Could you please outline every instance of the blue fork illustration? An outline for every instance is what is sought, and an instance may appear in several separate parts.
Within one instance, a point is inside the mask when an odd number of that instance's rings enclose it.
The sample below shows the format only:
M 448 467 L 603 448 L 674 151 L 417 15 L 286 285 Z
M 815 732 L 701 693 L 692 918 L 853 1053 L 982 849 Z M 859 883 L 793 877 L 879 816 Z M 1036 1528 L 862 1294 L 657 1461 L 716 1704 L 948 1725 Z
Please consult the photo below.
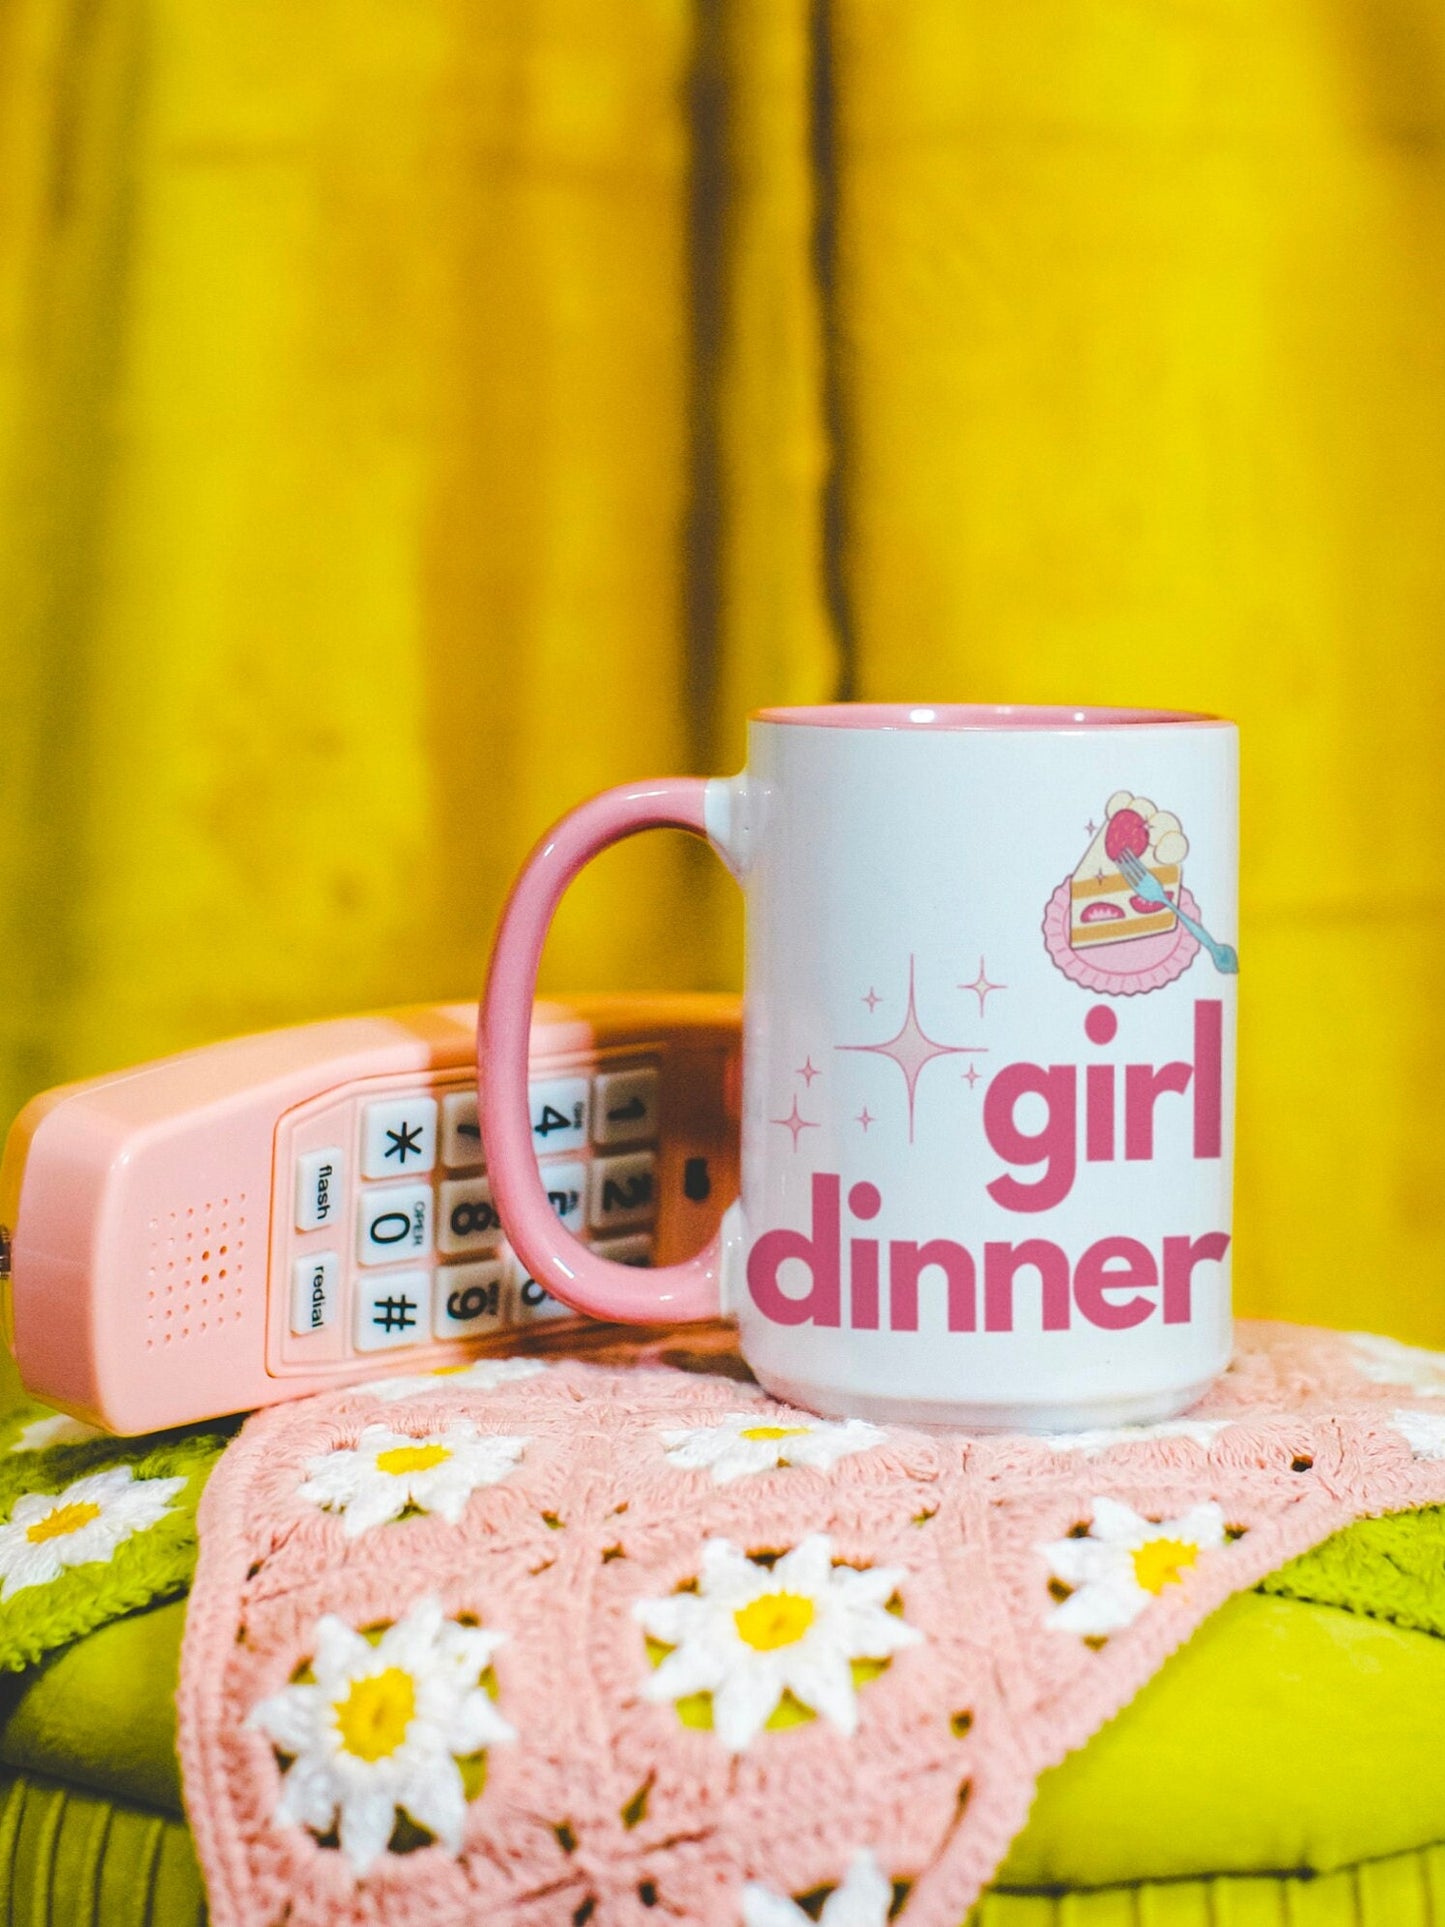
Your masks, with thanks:
M 1176 917 L 1209 953 L 1217 970 L 1227 974 L 1237 974 L 1239 969 L 1238 953 L 1232 946 L 1215 940 L 1204 928 L 1173 901 L 1159 882 L 1132 853 L 1125 851 L 1118 857 L 1118 867 L 1137 895 L 1152 903 L 1171 910 Z

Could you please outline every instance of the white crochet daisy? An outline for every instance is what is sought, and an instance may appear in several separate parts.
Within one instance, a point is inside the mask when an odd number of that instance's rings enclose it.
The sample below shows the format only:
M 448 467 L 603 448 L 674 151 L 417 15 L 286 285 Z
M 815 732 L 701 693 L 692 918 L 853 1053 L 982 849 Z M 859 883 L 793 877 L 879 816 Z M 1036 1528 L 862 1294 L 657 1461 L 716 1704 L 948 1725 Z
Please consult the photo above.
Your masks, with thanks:
M 1373 1382 L 1394 1386 L 1403 1386 L 1427 1395 L 1445 1396 L 1445 1354 L 1410 1346 L 1391 1338 L 1371 1333 L 1349 1333 L 1348 1337 L 1356 1366 L 1362 1375 Z
M 471 1420 L 455 1418 L 443 1431 L 420 1438 L 377 1423 L 364 1428 L 355 1448 L 339 1448 L 308 1461 L 309 1478 L 298 1489 L 298 1497 L 343 1515 L 345 1535 L 354 1538 L 370 1528 L 399 1518 L 408 1507 L 439 1515 L 455 1526 L 472 1492 L 502 1481 L 519 1461 L 527 1442 L 524 1438 L 480 1434 Z
M 887 1434 L 865 1421 L 851 1419 L 843 1423 L 806 1419 L 791 1414 L 772 1416 L 754 1411 L 729 1413 L 718 1423 L 698 1428 L 661 1431 L 667 1461 L 683 1469 L 711 1469 L 713 1483 L 721 1484 L 783 1465 L 828 1471 L 839 1459 L 882 1444 Z
M 1077 1452 L 1090 1457 L 1115 1446 L 1163 1439 L 1186 1438 L 1206 1449 L 1221 1432 L 1229 1429 L 1235 1420 L 1196 1420 L 1181 1418 L 1149 1424 L 1129 1425 L 1044 1435 L 1041 1442 L 1057 1452 Z
M 24 1426 L 8 1450 L 13 1453 L 36 1451 L 49 1446 L 85 1442 L 101 1436 L 100 1430 L 63 1412 L 34 1419 Z
M 1153 1522 L 1118 1500 L 1102 1497 L 1094 1499 L 1092 1521 L 1087 1536 L 1071 1537 L 1037 1546 L 1055 1578 L 1074 1590 L 1046 1618 L 1051 1628 L 1084 1636 L 1106 1636 L 1127 1626 L 1170 1584 L 1176 1584 L 1204 1551 L 1224 1545 L 1226 1537 L 1224 1514 L 1216 1502 L 1204 1501 L 1177 1518 Z
M 392 1401 L 428 1392 L 457 1391 L 492 1391 L 505 1384 L 517 1382 L 540 1375 L 546 1368 L 542 1360 L 526 1357 L 479 1358 L 466 1365 L 443 1367 L 434 1372 L 397 1377 L 369 1382 L 356 1388 L 386 1401 Z
M 893 1898 L 892 1883 L 880 1867 L 872 1851 L 865 1848 L 855 1853 L 845 1878 L 828 1896 L 816 1918 L 817 1927 L 886 1927 Z M 741 1908 L 744 1927 L 814 1927 L 814 1919 L 790 1897 L 781 1896 L 758 1883 L 750 1882 L 744 1887 Z
M 1417 1459 L 1434 1460 L 1445 1459 L 1445 1414 L 1402 1410 L 1392 1412 L 1390 1423 L 1406 1440 Z
M 172 1507 L 172 1502 L 187 1484 L 184 1477 L 137 1479 L 127 1464 L 82 1477 L 57 1494 L 24 1494 L 16 1500 L 7 1523 L 0 1527 L 0 1602 L 7 1602 L 21 1590 L 54 1581 L 67 1568 L 109 1561 L 119 1546 L 136 1534 L 156 1524 Z
M 703 1692 L 712 1695 L 713 1730 L 729 1752 L 742 1751 L 762 1729 L 786 1694 L 848 1735 L 855 1730 L 858 1715 L 853 1661 L 886 1659 L 921 1640 L 922 1634 L 885 1606 L 907 1574 L 902 1568 L 857 1569 L 833 1563 L 830 1538 L 816 1533 L 768 1566 L 754 1561 L 723 1537 L 706 1542 L 696 1589 L 635 1603 L 634 1615 L 652 1639 L 671 1649 L 642 1686 L 646 1698 L 677 1702 Z
M 456 1855 L 461 1847 L 468 1794 L 461 1763 L 516 1735 L 480 1681 L 506 1635 L 447 1620 L 438 1598 L 421 1600 L 373 1643 L 331 1614 L 317 1621 L 309 1679 L 285 1687 L 254 1705 L 246 1724 L 265 1733 L 287 1760 L 273 1824 L 303 1826 L 320 1836 L 337 1829 L 341 1849 L 359 1877 L 386 1851 L 400 1812 Z

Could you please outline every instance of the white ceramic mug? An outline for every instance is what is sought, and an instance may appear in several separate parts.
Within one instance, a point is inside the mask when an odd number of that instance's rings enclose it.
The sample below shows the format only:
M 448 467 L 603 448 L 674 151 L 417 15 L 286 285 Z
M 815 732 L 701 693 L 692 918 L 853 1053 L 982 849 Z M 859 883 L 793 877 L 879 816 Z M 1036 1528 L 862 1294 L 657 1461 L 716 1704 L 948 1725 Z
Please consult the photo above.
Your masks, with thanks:
M 675 779 L 614 789 L 571 812 L 540 842 L 518 880 L 499 931 L 478 1033 L 482 1131 L 499 1212 L 524 1263 L 561 1301 L 603 1318 L 659 1322 L 735 1314 L 745 1358 L 770 1392 L 823 1412 L 967 1428 L 1071 1429 L 1155 1421 L 1187 1408 L 1229 1359 L 1237 886 L 1237 730 L 1219 718 L 1167 712 L 840 704 L 764 711 L 750 721 L 748 769 L 732 780 Z M 567 882 L 594 853 L 642 827 L 680 826 L 707 837 L 747 893 L 742 1192 L 715 1244 L 689 1263 L 641 1273 L 599 1259 L 556 1222 L 536 1171 L 526 1093 L 528 1019 L 545 931 Z

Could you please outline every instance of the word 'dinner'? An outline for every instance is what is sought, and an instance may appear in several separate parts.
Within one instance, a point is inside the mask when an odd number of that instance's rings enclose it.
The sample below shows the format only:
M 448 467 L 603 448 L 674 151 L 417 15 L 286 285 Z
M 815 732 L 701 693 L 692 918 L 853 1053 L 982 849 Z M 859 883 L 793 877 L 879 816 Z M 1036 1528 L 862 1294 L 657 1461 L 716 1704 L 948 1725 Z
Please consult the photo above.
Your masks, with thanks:
M 936 1330 L 944 1319 L 949 1332 L 1009 1332 L 1038 1323 L 1044 1332 L 1068 1331 L 1077 1319 L 1102 1330 L 1123 1331 L 1159 1317 L 1166 1326 L 1191 1323 L 1199 1267 L 1207 1278 L 1228 1252 L 1231 1237 L 1223 1230 L 1165 1236 L 1153 1246 L 1127 1234 L 1099 1237 L 1074 1256 L 1045 1236 L 986 1240 L 977 1254 L 955 1239 L 940 1236 L 882 1240 L 862 1232 L 881 1213 L 885 1198 L 873 1182 L 854 1182 L 844 1202 L 840 1175 L 819 1171 L 812 1176 L 810 1227 L 768 1229 L 754 1243 L 747 1264 L 748 1293 L 759 1312 L 776 1325 L 917 1332 L 921 1324 Z M 1075 1187 L 1082 1164 L 1153 1160 L 1155 1103 L 1168 1096 L 1189 1106 L 1192 1159 L 1217 1161 L 1222 1155 L 1222 1011 L 1217 1000 L 1194 1004 L 1194 1062 L 1123 1066 L 1122 1104 L 1115 1103 L 1115 1066 L 1085 1066 L 1085 1103 L 1078 1104 L 1078 1066 L 1012 1064 L 997 1072 L 985 1096 L 983 1121 L 986 1144 L 1010 1168 L 984 1185 L 994 1204 L 1020 1215 L 1057 1207 Z M 1015 1107 L 1023 1096 L 1044 1100 L 1047 1120 L 1038 1131 L 1024 1132 L 1015 1123 Z M 1112 1041 L 1118 1024 L 1111 1011 L 1091 1012 L 1086 1031 L 1095 1045 Z M 1022 1310 L 1027 1292 L 1039 1308 L 1037 1318 Z

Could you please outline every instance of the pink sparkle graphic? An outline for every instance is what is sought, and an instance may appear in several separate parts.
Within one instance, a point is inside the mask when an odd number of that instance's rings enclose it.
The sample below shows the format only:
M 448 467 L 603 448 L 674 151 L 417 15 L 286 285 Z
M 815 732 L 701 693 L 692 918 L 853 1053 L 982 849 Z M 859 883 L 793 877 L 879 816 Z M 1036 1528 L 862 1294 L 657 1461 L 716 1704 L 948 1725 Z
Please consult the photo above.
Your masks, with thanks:
M 973 991 L 978 996 L 980 1016 L 984 1015 L 987 995 L 994 991 L 1007 988 L 1006 984 L 990 982 L 987 978 L 984 958 L 981 956 L 978 976 L 973 982 L 959 985 L 959 988 Z
M 908 1094 L 909 1124 L 909 1141 L 913 1143 L 916 1090 L 924 1066 L 937 1057 L 954 1054 L 983 1054 L 987 1047 L 962 1047 L 943 1044 L 929 1037 L 918 1022 L 914 981 L 915 959 L 910 955 L 907 1013 L 902 1028 L 883 1044 L 839 1045 L 835 1049 L 880 1055 L 889 1058 L 897 1064 L 904 1076 Z
M 882 1000 L 871 985 L 868 993 L 859 1000 L 867 1004 L 871 1013 Z
M 869 1113 L 866 1104 L 857 1116 L 857 1120 L 866 1133 L 876 1119 Z
M 801 1132 L 808 1128 L 819 1128 L 817 1121 L 804 1119 L 798 1111 L 796 1097 L 794 1094 L 790 1114 L 786 1117 L 769 1120 L 788 1129 L 792 1132 L 792 1149 L 796 1153 Z
M 963 1079 L 968 1083 L 971 1090 L 979 1079 L 979 1074 L 975 1066 L 970 1065 L 963 1075 Z
M 810 1054 L 805 1060 L 805 1064 L 794 1073 L 804 1080 L 806 1085 L 810 1090 L 813 1079 L 821 1074 L 820 1070 L 812 1065 Z

